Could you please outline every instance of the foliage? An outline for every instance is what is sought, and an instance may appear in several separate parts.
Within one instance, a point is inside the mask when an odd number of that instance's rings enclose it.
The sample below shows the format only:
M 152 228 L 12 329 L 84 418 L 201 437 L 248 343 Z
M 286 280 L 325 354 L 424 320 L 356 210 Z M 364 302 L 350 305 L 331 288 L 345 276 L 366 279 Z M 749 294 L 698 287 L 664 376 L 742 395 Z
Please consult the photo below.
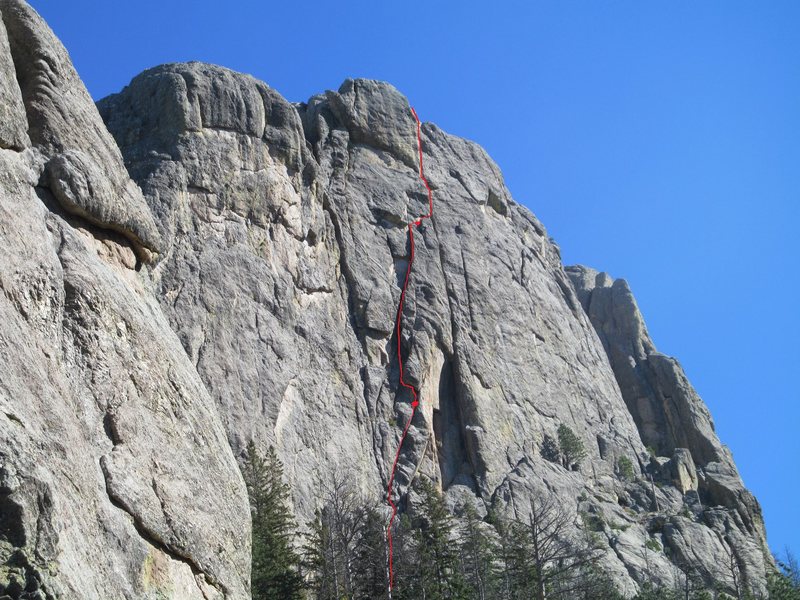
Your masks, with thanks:
M 584 526 L 590 531 L 599 533 L 605 531 L 605 522 L 602 516 L 591 512 L 582 511 L 580 514 Z
M 566 600 L 574 598 L 601 598 L 613 588 L 608 580 L 597 576 L 595 569 L 599 554 L 591 537 L 578 537 L 572 526 L 573 517 L 553 496 L 532 498 L 527 520 L 523 522 L 519 520 L 506 521 L 495 517 L 493 521 L 500 538 L 500 561 L 503 571 L 501 580 L 506 594 L 501 598 L 533 598 L 537 600 Z M 602 583 L 603 592 L 599 591 Z
M 461 571 L 458 547 L 453 542 L 455 535 L 455 523 L 445 504 L 441 494 L 431 481 L 422 478 L 416 487 L 421 498 L 414 531 L 415 547 L 415 554 L 419 562 L 420 584 L 425 591 L 424 597 L 431 600 L 459 599 L 463 597 L 466 587 Z
M 388 588 L 388 559 L 385 529 L 389 514 L 381 501 L 369 501 L 353 490 L 352 479 L 337 473 L 327 486 L 323 506 L 310 526 L 304 555 L 310 600 L 612 600 L 623 600 L 610 575 L 601 571 L 599 543 L 606 537 L 596 532 L 621 527 L 606 524 L 599 512 L 579 512 L 585 526 L 583 535 L 574 527 L 575 513 L 550 495 L 534 496 L 526 513 L 518 505 L 513 519 L 492 512 L 483 520 L 475 507 L 467 502 L 459 519 L 450 514 L 441 493 L 431 480 L 416 480 L 410 502 L 398 516 L 393 527 L 394 585 L 390 596 Z M 655 538 L 648 538 L 642 551 L 646 566 L 646 580 L 634 600 L 800 600 L 800 573 L 791 554 L 777 563 L 779 568 L 768 577 L 769 596 L 754 594 L 740 573 L 734 546 L 725 538 L 729 561 L 720 563 L 721 571 L 719 582 L 704 581 L 691 565 L 673 563 L 672 586 L 657 588 L 652 579 L 652 552 L 667 552 Z M 253 598 L 298 598 L 290 595 L 257 595 Z
M 289 506 L 289 488 L 283 481 L 283 467 L 273 447 L 269 448 L 265 456 L 260 456 L 252 440 L 245 451 L 242 471 L 250 499 L 252 523 L 252 599 L 257 600 L 266 600 L 274 598 L 297 599 L 302 597 L 303 581 L 299 571 L 300 559 L 292 545 L 295 527 Z
M 639 593 L 634 600 L 680 600 L 680 596 L 673 590 L 655 587 L 649 583 L 645 583 Z
M 541 450 L 542 457 L 550 462 L 561 463 L 561 453 L 557 441 L 552 436 L 545 434 Z
M 374 506 L 364 508 L 363 519 L 360 534 L 354 557 L 355 572 L 354 579 L 354 587 L 357 597 L 373 599 L 382 598 L 387 591 L 388 586 L 387 567 L 388 555 L 386 533 L 386 519 L 382 511 Z
M 339 600 L 343 598 L 384 598 L 388 588 L 388 582 L 385 528 L 385 517 L 375 504 L 368 501 L 359 494 L 345 474 L 335 472 L 324 486 L 322 497 L 324 504 L 308 527 L 304 556 L 310 586 L 315 600 Z
M 484 600 L 498 597 L 502 585 L 502 581 L 495 566 L 496 557 L 498 553 L 498 545 L 491 533 L 491 528 L 481 520 L 473 504 L 466 504 L 462 524 L 460 529 L 461 539 L 459 546 L 459 552 L 461 559 L 461 570 L 464 575 L 465 583 L 470 592 L 465 598 L 473 598 L 477 600 Z
M 767 583 L 770 600 L 800 600 L 800 568 L 796 559 L 790 552 L 786 551 L 784 558 L 776 558 L 776 563 L 777 569 L 768 575 Z
M 655 552 L 661 552 L 662 548 L 661 544 L 654 538 L 648 538 L 645 543 L 646 548 Z
M 626 456 L 619 456 L 617 463 L 617 468 L 619 476 L 624 480 L 632 480 L 634 477 L 634 469 L 632 461 Z
M 562 459 L 562 463 L 566 468 L 571 469 L 579 464 L 587 454 L 583 443 L 580 439 L 568 426 L 561 424 L 557 430 L 559 448 Z

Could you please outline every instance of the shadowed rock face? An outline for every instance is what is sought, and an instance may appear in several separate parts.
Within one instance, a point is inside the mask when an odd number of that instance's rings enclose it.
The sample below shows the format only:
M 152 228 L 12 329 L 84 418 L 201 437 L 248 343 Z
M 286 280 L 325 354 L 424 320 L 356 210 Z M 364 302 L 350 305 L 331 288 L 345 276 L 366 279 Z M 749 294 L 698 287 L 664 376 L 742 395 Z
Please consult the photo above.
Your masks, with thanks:
M 695 460 L 701 465 L 711 461 L 733 463 L 729 451 L 718 441 L 709 412 L 690 384 L 677 361 L 656 351 L 627 282 L 623 279 L 614 280 L 606 274 L 580 266 L 566 268 L 583 307 L 590 318 L 607 353 L 623 397 L 639 429 L 643 442 L 661 455 L 670 455 L 675 448 L 688 448 Z
M 284 464 L 298 521 L 312 517 L 321 486 L 336 469 L 373 497 L 383 495 L 402 427 L 411 413 L 409 396 L 399 392 L 394 320 L 409 253 L 406 224 L 428 209 L 419 175 L 415 124 L 408 101 L 388 83 L 353 79 L 302 104 L 290 104 L 262 81 L 216 66 L 197 63 L 162 65 L 138 75 L 124 90 L 97 103 L 111 139 L 58 41 L 35 14 L 19 1 L 0 0 L 7 37 L 0 28 L 0 93 L 8 119 L 0 123 L 0 155 L 6 175 L 0 182 L 0 235 L 7 250 L 0 258 L 0 509 L 0 555 L 10 567 L 0 570 L 0 586 L 29 573 L 47 594 L 86 597 L 248 597 L 249 510 L 233 456 L 249 441 L 276 447 Z M 655 353 L 627 286 L 597 284 L 585 271 L 563 270 L 558 249 L 535 217 L 511 198 L 498 168 L 480 147 L 425 123 L 421 129 L 425 171 L 434 191 L 434 215 L 417 230 L 414 268 L 404 308 L 403 348 L 407 379 L 420 388 L 421 405 L 401 454 L 397 478 L 400 506 L 416 502 L 403 491 L 414 476 L 426 475 L 438 482 L 456 512 L 467 502 L 526 518 L 534 496 L 555 493 L 582 528 L 581 512 L 599 515 L 606 547 L 603 566 L 629 594 L 648 576 L 668 584 L 675 573 L 666 554 L 642 553 L 651 538 L 708 577 L 722 578 L 731 546 L 752 585 L 763 585 L 763 529 L 756 500 L 743 488 L 730 456 L 714 436 L 707 413 L 674 361 Z M 588 456 L 574 472 L 543 459 L 540 450 L 545 434 L 554 437 L 560 424 L 567 424 L 585 444 Z M 635 479 L 627 482 L 616 473 L 622 456 L 632 461 Z M 647 366 L 627 372 L 618 364 L 626 359 Z
M 754 567 L 761 567 L 756 550 L 766 542 L 760 507 L 755 499 L 743 485 L 729 450 L 717 437 L 709 411 L 689 382 L 677 360 L 657 352 L 627 282 L 583 266 L 566 267 L 584 309 L 588 315 L 607 353 L 623 398 L 637 425 L 643 442 L 657 454 L 671 456 L 666 477 L 681 491 L 698 490 L 700 501 L 710 507 L 716 507 L 714 514 L 734 523 L 732 536 L 742 534 L 750 539 L 752 552 L 742 552 L 741 562 L 752 562 Z M 717 519 L 712 517 L 708 522 L 713 527 Z M 730 532 L 721 529 L 720 534 L 726 537 Z

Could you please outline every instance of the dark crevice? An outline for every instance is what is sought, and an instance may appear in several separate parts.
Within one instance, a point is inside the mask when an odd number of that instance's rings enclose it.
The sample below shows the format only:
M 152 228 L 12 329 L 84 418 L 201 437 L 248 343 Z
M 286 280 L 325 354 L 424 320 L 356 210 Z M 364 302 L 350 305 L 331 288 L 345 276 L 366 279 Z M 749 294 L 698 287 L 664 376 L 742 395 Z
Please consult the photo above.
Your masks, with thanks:
M 433 429 L 441 476 L 442 486 L 444 490 L 455 484 L 467 485 L 475 490 L 474 485 L 474 469 L 471 463 L 464 435 L 464 428 L 457 388 L 452 360 L 446 359 L 442 368 L 438 392 L 439 408 L 433 411 Z
M 107 437 L 111 442 L 113 446 L 118 446 L 121 442 L 115 422 L 112 413 L 109 412 L 104 415 L 103 420 L 103 425 L 104 431 Z

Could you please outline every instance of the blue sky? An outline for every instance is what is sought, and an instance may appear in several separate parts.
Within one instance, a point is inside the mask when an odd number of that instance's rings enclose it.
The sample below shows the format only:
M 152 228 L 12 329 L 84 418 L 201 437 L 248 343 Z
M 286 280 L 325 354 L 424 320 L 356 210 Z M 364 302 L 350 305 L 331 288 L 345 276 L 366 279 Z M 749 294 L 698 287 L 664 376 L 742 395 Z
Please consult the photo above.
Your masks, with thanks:
M 501 167 L 515 199 L 532 209 L 560 245 L 565 264 L 584 263 L 630 281 L 658 349 L 678 358 L 710 408 L 722 440 L 730 446 L 745 481 L 763 505 L 772 549 L 800 548 L 800 521 L 796 513 L 800 495 L 800 394 L 796 380 L 800 372 L 800 276 L 800 35 L 800 2 L 705 2 L 575 1 L 471 3 L 294 2 L 242 1 L 227 6 L 205 0 L 119 2 L 32 0 L 69 49 L 78 70 L 95 99 L 120 89 L 142 69 L 164 62 L 201 60 L 252 73 L 295 102 L 339 85 L 347 76 L 388 80 L 408 96 L 422 118 L 483 145 Z

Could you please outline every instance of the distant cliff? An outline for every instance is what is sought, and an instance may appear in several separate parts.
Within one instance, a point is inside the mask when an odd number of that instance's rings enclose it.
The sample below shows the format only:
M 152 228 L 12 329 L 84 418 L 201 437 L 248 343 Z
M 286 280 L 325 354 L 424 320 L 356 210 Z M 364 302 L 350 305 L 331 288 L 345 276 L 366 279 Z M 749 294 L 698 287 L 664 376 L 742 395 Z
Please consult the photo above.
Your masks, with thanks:
M 0 0 L 0 416 L 0 590 L 15 598 L 248 598 L 251 519 L 236 458 L 249 440 L 276 447 L 291 486 L 294 511 L 302 523 L 312 517 L 326 473 L 345 472 L 365 494 L 383 495 L 402 426 L 410 414 L 410 396 L 399 392 L 394 317 L 409 255 L 405 224 L 425 210 L 427 199 L 418 176 L 416 126 L 407 100 L 388 83 L 353 79 L 302 104 L 291 104 L 264 83 L 220 67 L 199 63 L 171 64 L 144 71 L 119 93 L 93 104 L 59 40 L 23 0 Z M 582 529 L 581 513 L 599 514 L 604 568 L 629 595 L 648 577 L 667 585 L 675 575 L 672 563 L 688 564 L 708 580 L 721 579 L 732 554 L 745 580 L 760 590 L 769 561 L 759 504 L 743 486 L 731 456 L 716 436 L 709 413 L 675 360 L 656 351 L 626 282 L 584 267 L 562 267 L 558 249 L 534 215 L 511 198 L 498 167 L 481 147 L 426 123 L 421 126 L 425 168 L 437 202 L 434 217 L 418 227 L 414 268 L 403 312 L 406 377 L 421 390 L 421 403 L 401 455 L 397 488 L 424 474 L 437 482 L 456 513 L 466 504 L 524 517 L 536 495 L 556 496 Z M 563 423 L 578 435 L 588 454 L 575 471 L 543 458 L 542 445 Z M 632 477 L 620 477 L 620 458 L 631 461 Z M 663 550 L 643 557 L 655 541 Z

